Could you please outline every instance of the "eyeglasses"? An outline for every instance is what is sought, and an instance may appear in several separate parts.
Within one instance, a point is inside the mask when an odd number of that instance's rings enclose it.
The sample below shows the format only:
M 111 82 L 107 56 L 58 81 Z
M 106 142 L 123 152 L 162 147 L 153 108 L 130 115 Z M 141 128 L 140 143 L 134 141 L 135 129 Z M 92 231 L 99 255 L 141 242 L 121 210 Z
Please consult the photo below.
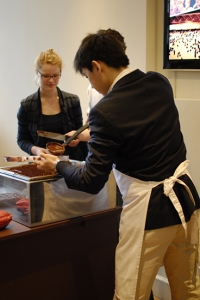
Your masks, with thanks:
M 54 80 L 58 80 L 61 76 L 61 74 L 55 74 L 51 76 L 49 75 L 45 75 L 41 74 L 39 70 L 37 70 L 40 75 L 42 79 L 46 80 L 50 80 L 52 77 Z

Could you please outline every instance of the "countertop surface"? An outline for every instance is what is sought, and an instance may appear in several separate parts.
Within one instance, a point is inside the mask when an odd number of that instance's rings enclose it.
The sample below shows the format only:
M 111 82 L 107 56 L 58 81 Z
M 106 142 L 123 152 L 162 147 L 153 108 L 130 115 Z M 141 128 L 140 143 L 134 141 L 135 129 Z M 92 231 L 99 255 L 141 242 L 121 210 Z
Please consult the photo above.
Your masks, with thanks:
M 91 214 L 71 219 L 61 221 L 48 224 L 31 228 L 30 228 L 19 223 L 15 221 L 11 221 L 7 227 L 2 229 L 0 229 L 0 242 L 7 239 L 16 238 L 20 236 L 32 234 L 36 232 L 38 232 L 48 230 L 65 226 L 69 227 L 70 226 L 74 226 L 85 223 L 95 218 L 98 218 L 105 217 L 105 215 L 110 216 L 108 215 L 113 214 L 120 213 L 121 209 L 120 207 L 116 207 L 116 208 L 111 209 Z

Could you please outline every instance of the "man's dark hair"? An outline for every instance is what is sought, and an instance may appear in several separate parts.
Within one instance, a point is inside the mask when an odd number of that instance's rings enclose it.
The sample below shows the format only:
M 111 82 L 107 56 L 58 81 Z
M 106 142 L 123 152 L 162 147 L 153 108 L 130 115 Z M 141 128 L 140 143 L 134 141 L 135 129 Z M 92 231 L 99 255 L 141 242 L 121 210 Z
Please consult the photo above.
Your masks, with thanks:
M 113 37 L 117 38 L 120 43 L 121 43 L 124 50 L 125 51 L 127 47 L 126 48 L 126 44 L 124 38 L 119 32 L 114 29 L 109 28 L 105 30 L 103 29 L 101 29 L 97 31 L 97 34 L 102 34 L 104 33 L 110 35 L 108 34 L 115 36 Z
M 127 56 L 124 51 L 122 44 L 117 38 L 110 34 L 104 32 L 102 33 L 97 34 L 89 34 L 83 39 L 74 59 L 74 67 L 76 72 L 80 72 L 82 75 L 82 69 L 85 68 L 92 72 L 92 67 L 93 69 L 92 62 L 93 60 L 97 61 L 101 61 L 109 66 L 117 69 L 121 67 L 125 67 L 129 65 L 129 60 Z

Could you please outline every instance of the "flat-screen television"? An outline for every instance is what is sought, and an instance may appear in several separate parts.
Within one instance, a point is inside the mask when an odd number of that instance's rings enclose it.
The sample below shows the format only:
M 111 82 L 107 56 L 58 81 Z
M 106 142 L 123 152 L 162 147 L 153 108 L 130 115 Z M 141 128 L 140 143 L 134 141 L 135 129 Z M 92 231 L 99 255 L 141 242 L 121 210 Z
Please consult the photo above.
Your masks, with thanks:
M 200 69 L 200 0 L 164 0 L 164 34 L 163 69 L 192 69 Z

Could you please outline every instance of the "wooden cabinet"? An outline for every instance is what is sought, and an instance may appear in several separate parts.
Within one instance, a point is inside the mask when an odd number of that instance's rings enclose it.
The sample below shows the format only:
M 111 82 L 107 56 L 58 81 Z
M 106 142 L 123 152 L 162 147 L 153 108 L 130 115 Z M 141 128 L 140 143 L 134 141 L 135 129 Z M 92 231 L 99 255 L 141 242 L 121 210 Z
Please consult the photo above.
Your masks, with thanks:
M 115 250 L 118 240 L 118 216 L 121 210 L 119 207 L 109 210 L 73 219 L 33 228 L 29 228 L 13 221 L 4 229 L 0 231 L 0 294 L 0 299 L 5 300 L 21 299 L 22 300 L 84 300 L 112 300 L 114 291 L 114 268 Z

